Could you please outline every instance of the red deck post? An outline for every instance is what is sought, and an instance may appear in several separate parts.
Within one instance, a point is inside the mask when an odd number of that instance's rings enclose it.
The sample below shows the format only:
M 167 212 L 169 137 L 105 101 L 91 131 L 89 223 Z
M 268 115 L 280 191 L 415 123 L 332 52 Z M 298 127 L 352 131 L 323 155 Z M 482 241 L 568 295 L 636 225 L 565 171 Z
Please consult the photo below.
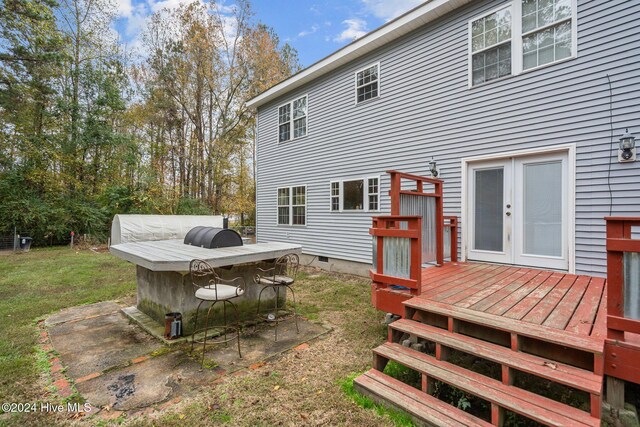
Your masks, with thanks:
M 640 368 L 637 363 L 640 358 L 640 320 L 625 317 L 624 310 L 624 252 L 640 252 L 640 240 L 632 238 L 632 226 L 640 226 L 640 217 L 606 217 L 607 243 L 607 338 L 605 342 L 605 358 L 604 371 L 606 375 L 628 381 L 640 383 Z M 632 334 L 636 339 L 629 341 Z
M 437 182 L 439 183 L 435 183 L 436 205 L 436 263 L 439 265 L 444 265 L 444 242 L 443 238 L 444 230 L 443 198 L 443 189 L 442 182 Z
M 450 256 L 451 262 L 458 262 L 458 224 L 457 217 L 453 216 L 445 216 L 444 219 L 449 221 L 448 227 L 450 228 Z
M 401 178 L 398 173 L 394 171 L 390 171 L 390 186 L 391 216 L 400 215 L 400 200 L 401 182 Z

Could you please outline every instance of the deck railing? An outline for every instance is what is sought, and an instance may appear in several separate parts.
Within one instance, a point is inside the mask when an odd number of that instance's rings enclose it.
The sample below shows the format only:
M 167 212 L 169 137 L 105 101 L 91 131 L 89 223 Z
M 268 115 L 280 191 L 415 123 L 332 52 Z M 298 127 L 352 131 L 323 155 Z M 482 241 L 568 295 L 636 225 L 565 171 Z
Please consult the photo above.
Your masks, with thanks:
M 640 238 L 634 238 L 634 227 L 640 227 L 640 217 L 606 217 L 607 238 L 606 242 L 607 256 L 607 347 L 616 349 L 606 352 L 605 374 L 633 382 L 640 383 L 640 368 L 636 363 L 640 357 L 640 340 L 636 339 L 629 341 L 630 334 L 635 334 L 635 338 L 639 338 L 640 332 Z
M 439 265 L 444 264 L 444 240 L 443 193 L 443 180 L 425 177 L 391 170 L 386 172 L 390 175 L 390 187 L 391 215 L 418 215 L 423 217 L 422 232 L 422 253 L 421 262 L 425 263 L 434 261 Z M 433 251 L 436 259 L 431 258 Z
M 410 289 L 412 293 L 419 293 L 421 286 L 422 218 L 418 216 L 386 216 L 374 217 L 370 233 L 373 237 L 373 268 L 370 272 L 371 279 L 375 282 L 381 284 L 402 286 Z
M 450 238 L 445 240 L 444 245 L 444 253 L 448 254 L 451 262 L 458 262 L 458 255 L 457 257 L 458 250 L 458 221 L 457 217 L 453 216 L 444 216 L 444 234 Z

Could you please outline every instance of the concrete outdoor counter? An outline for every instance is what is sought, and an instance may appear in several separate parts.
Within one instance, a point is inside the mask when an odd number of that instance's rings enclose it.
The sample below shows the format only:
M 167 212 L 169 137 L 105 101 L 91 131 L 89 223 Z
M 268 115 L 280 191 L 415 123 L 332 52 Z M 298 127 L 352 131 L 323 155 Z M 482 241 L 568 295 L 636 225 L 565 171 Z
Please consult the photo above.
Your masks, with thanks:
M 164 314 L 171 312 L 180 312 L 183 316 L 183 332 L 188 335 L 193 329 L 193 320 L 199 301 L 195 297 L 195 291 L 189 276 L 189 265 L 192 259 L 202 259 L 211 264 L 222 278 L 242 277 L 245 281 L 245 294 L 232 300 L 238 307 L 242 320 L 252 320 L 255 316 L 258 295 L 262 287 L 253 283 L 256 267 L 267 268 L 271 265 L 264 261 L 270 261 L 288 253 L 301 253 L 301 245 L 279 242 L 263 243 L 215 249 L 209 249 L 187 245 L 181 240 L 161 240 L 119 244 L 110 247 L 110 251 L 113 255 L 130 262 L 136 265 L 137 293 L 137 309 L 147 315 L 160 324 L 164 324 Z M 275 296 L 271 291 L 264 291 L 262 304 L 266 307 L 273 305 Z M 209 305 L 203 304 L 202 310 L 208 309 Z M 285 298 L 281 293 L 280 298 Z
M 110 247 L 110 252 L 116 256 L 152 271 L 158 271 L 189 272 L 189 265 L 192 259 L 201 259 L 207 261 L 214 267 L 222 267 L 268 260 L 277 258 L 288 253 L 301 253 L 301 245 L 279 242 L 262 243 L 215 249 L 207 249 L 184 244 L 182 239 L 172 240 L 148 241 L 114 245 Z

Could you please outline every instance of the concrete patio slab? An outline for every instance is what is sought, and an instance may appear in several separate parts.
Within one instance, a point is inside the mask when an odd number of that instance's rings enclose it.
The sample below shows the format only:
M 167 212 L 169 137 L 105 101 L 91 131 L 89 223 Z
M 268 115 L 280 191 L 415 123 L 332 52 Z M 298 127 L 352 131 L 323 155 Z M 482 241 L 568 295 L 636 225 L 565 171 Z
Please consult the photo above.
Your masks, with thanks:
M 107 407 L 111 409 L 123 411 L 147 407 L 167 400 L 181 390 L 197 387 L 210 380 L 210 377 L 199 374 L 200 365 L 192 359 L 180 352 L 175 352 L 156 357 L 119 369 L 113 370 L 93 379 L 76 384 L 76 389 L 93 407 Z
M 65 309 L 48 317 L 45 321 L 45 326 L 52 326 L 57 324 L 80 320 L 116 312 L 120 311 L 120 306 L 114 302 L 110 301 L 75 307 Z
M 53 315 L 45 321 L 53 348 L 57 351 L 67 376 L 74 381 L 76 390 L 99 412 L 103 409 L 121 411 L 156 410 L 170 401 L 183 398 L 197 392 L 202 386 L 210 385 L 220 377 L 258 364 L 327 333 L 330 328 L 298 318 L 299 334 L 292 319 L 286 319 L 278 324 L 278 342 L 274 340 L 274 323 L 267 323 L 246 327 L 241 336 L 242 359 L 238 357 L 237 343 L 207 345 L 203 369 L 201 365 L 202 355 L 202 345 L 196 343 L 192 355 L 190 342 L 183 341 L 177 345 L 167 346 L 144 331 L 140 324 L 134 322 L 122 312 L 122 308 L 117 303 L 109 302 L 68 309 Z
M 112 312 L 113 305 L 118 305 L 112 303 L 96 307 L 86 306 L 78 307 L 78 313 L 74 313 L 69 310 L 66 316 L 74 321 L 50 323 L 49 334 L 53 347 L 57 351 L 69 377 L 73 379 L 77 379 L 95 372 L 101 372 L 128 363 L 131 359 L 148 354 L 162 348 L 162 344 L 156 341 L 143 331 L 131 324 L 120 311 Z M 81 313 L 92 313 L 86 318 L 81 318 Z M 100 315 L 98 310 L 103 310 L 105 314 Z

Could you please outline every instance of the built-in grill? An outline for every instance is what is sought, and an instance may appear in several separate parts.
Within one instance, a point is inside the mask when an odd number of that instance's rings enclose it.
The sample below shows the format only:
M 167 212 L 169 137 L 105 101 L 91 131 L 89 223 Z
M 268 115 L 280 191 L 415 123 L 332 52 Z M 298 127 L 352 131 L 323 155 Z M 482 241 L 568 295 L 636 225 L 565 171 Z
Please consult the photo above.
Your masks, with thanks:
M 184 239 L 184 244 L 206 248 L 210 249 L 217 248 L 238 246 L 242 246 L 243 242 L 241 236 L 235 231 L 230 229 L 202 226 L 198 226 L 191 229 L 186 235 Z

